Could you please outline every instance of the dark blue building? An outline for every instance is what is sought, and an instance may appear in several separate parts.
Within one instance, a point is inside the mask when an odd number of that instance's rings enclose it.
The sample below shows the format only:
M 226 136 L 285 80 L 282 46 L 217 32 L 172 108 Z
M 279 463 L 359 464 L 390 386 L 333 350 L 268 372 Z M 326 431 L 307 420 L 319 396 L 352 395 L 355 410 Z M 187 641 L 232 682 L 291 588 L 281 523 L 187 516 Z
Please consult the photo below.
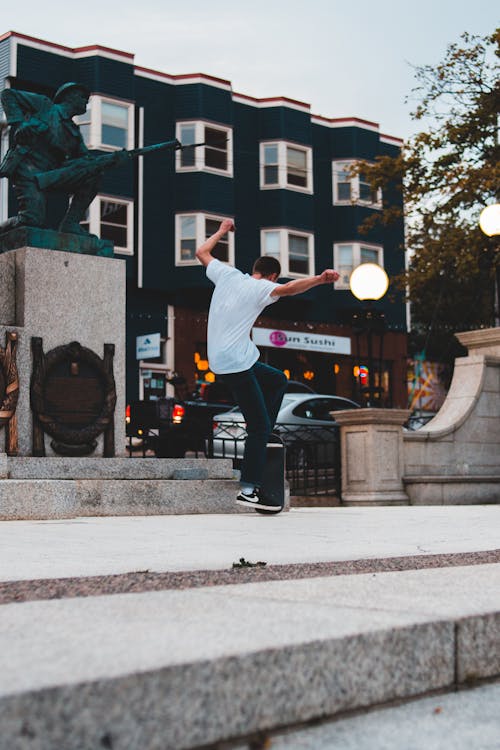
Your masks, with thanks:
M 358 398 L 367 361 L 366 338 L 351 326 L 352 314 L 360 307 L 349 288 L 349 273 L 362 262 L 374 262 L 384 267 L 391 279 L 405 267 L 403 225 L 362 235 L 358 229 L 364 218 L 398 196 L 375 195 L 361 176 L 352 179 L 347 168 L 353 161 L 397 154 L 402 141 L 380 133 L 377 124 L 357 119 L 329 119 L 311 114 L 309 105 L 285 98 L 257 99 L 233 92 L 230 82 L 202 74 L 172 75 L 135 66 L 133 55 L 97 46 L 72 49 L 9 31 L 0 38 L 0 84 L 50 95 L 65 81 L 79 81 L 92 91 L 87 113 L 77 118 L 89 148 L 106 152 L 179 138 L 184 145 L 203 142 L 203 147 L 154 154 L 105 173 L 101 191 L 90 207 L 87 225 L 91 232 L 115 241 L 115 253 L 127 263 L 127 399 L 158 397 L 166 392 L 166 378 L 175 371 L 187 381 L 180 395 L 193 391 L 197 382 L 213 379 L 206 362 L 206 319 L 211 287 L 194 255 L 196 246 L 212 233 L 222 218 L 232 217 L 238 230 L 217 248 L 217 257 L 249 272 L 257 255 L 270 253 L 280 259 L 284 279 L 314 274 L 333 266 L 342 274 L 334 289 L 319 286 L 298 298 L 281 299 L 259 323 L 256 335 L 264 359 L 287 371 L 291 378 L 308 382 L 318 391 Z M 377 378 L 387 405 L 406 406 L 406 311 L 403 295 L 392 287 L 376 307 L 386 315 L 385 340 L 376 339 Z M 137 337 L 159 333 L 160 349 L 141 361 L 136 356 Z M 14 200 L 1 180 L 0 221 L 16 212 Z M 3 118 L 2 154 L 6 151 L 8 135 Z

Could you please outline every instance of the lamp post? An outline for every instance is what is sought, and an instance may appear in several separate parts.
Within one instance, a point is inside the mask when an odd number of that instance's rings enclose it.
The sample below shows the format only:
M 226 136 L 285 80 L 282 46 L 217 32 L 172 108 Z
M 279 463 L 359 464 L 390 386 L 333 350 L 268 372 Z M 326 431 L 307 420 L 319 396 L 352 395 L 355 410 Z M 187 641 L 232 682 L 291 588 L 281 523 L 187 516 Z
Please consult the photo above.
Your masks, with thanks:
M 479 220 L 479 225 L 483 233 L 489 237 L 500 236 L 500 204 L 496 203 L 485 207 L 481 212 Z M 496 269 L 494 283 L 495 287 L 494 291 L 495 309 L 494 314 L 496 327 L 500 326 L 500 264 Z
M 384 315 L 374 309 L 373 302 L 382 298 L 388 289 L 389 280 L 384 268 L 374 263 L 363 263 L 351 273 L 349 283 L 352 294 L 363 303 L 362 312 L 362 324 L 367 336 L 368 372 L 368 393 L 367 406 L 371 407 L 380 401 L 380 394 L 381 390 L 380 383 L 378 389 L 375 385 L 374 374 L 373 345 L 373 332 L 378 329 L 381 338 L 383 333 Z

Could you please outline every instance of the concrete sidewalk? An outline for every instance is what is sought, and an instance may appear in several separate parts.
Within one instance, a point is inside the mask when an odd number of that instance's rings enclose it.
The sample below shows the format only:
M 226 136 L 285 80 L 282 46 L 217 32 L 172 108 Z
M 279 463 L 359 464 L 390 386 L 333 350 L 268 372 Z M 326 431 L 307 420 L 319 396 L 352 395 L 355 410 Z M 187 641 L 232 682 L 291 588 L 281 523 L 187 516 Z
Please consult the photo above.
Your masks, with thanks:
M 228 569 L 242 557 L 251 561 L 266 561 L 268 565 L 338 561 L 485 551 L 500 548 L 500 505 L 485 506 L 445 506 L 297 509 L 272 517 L 257 515 L 251 511 L 240 515 L 215 515 L 85 518 L 50 521 L 0 521 L 0 581 L 106 575 L 139 571 L 183 571 Z
M 393 718 L 401 737 L 386 729 L 391 720 L 380 715 L 382 743 L 369 745 L 371 713 L 346 726 L 343 713 L 371 708 L 500 677 L 500 506 L 295 509 L 279 516 L 231 515 L 85 518 L 51 521 L 8 521 L 0 523 L 0 592 L 22 592 L 24 599 L 0 605 L 0 750 L 249 750 L 253 748 L 365 748 L 354 740 L 364 737 L 370 750 L 420 748 L 424 745 L 405 745 L 412 716 L 422 716 L 416 704 Z M 240 559 L 268 562 L 263 572 L 285 577 L 283 566 L 291 566 L 287 579 L 246 583 L 231 566 Z M 469 746 L 483 750 L 481 730 L 472 717 L 478 693 L 466 691 L 456 710 L 466 717 Z M 111 593 L 88 586 L 89 576 L 103 577 L 113 574 L 137 584 L 132 593 Z M 432 743 L 441 750 L 458 750 L 445 724 L 432 723 Z M 175 590 L 168 576 L 197 577 L 196 587 Z M 312 734 L 310 728 L 296 732 L 300 723 L 341 717 Z M 500 735 L 500 717 L 487 714 L 489 736 Z M 319 568 L 314 577 L 301 577 L 299 570 L 314 562 Z M 345 566 L 346 574 L 321 574 L 337 561 Z M 396 572 L 379 572 L 382 560 L 395 560 Z M 465 554 L 477 564 L 449 563 L 448 558 Z M 156 591 L 145 587 L 145 571 L 154 571 Z M 353 561 L 371 561 L 372 571 L 362 573 Z M 84 582 L 76 593 L 67 577 Z M 355 743 L 333 743 L 347 734 Z M 420 569 L 428 558 L 433 567 Z

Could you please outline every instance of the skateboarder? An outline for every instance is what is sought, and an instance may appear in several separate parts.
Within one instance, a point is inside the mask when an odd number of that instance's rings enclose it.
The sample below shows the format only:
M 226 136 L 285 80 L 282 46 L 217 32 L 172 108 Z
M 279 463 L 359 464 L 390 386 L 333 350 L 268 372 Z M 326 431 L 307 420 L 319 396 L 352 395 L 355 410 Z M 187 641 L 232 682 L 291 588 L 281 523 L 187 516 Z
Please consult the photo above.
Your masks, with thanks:
M 225 381 L 231 389 L 245 419 L 247 432 L 241 475 L 241 489 L 237 497 L 238 504 L 257 509 L 276 511 L 276 506 L 268 503 L 261 489 L 268 439 L 276 420 L 286 388 L 287 380 L 283 372 L 258 361 L 260 353 L 250 337 L 251 329 L 256 319 L 265 308 L 282 297 L 300 294 L 317 285 L 332 283 L 340 277 L 334 269 L 327 269 L 319 275 L 295 280 L 281 284 L 277 283 L 281 272 L 280 262 L 272 256 L 261 256 L 255 262 L 250 276 L 213 257 L 212 252 L 219 241 L 230 231 L 235 229 L 233 222 L 227 219 L 221 222 L 219 229 L 196 250 L 196 257 L 206 268 L 206 274 L 215 287 L 209 311 L 208 326 L 208 357 L 211 370 Z

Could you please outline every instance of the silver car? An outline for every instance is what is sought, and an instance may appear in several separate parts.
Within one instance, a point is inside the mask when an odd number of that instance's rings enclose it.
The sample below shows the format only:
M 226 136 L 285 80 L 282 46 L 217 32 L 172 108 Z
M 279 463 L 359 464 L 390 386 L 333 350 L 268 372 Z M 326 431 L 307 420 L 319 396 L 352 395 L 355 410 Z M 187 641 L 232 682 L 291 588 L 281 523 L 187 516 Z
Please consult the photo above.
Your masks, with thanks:
M 287 456 L 298 464 L 312 461 L 317 465 L 329 464 L 333 459 L 338 438 L 338 427 L 333 416 L 334 412 L 347 409 L 360 408 L 359 404 L 349 399 L 337 396 L 308 393 L 287 393 L 284 397 L 273 432 L 281 438 L 287 449 Z M 213 432 L 213 446 L 207 446 L 209 453 L 216 457 L 243 458 L 246 424 L 242 413 L 236 408 L 214 417 Z

